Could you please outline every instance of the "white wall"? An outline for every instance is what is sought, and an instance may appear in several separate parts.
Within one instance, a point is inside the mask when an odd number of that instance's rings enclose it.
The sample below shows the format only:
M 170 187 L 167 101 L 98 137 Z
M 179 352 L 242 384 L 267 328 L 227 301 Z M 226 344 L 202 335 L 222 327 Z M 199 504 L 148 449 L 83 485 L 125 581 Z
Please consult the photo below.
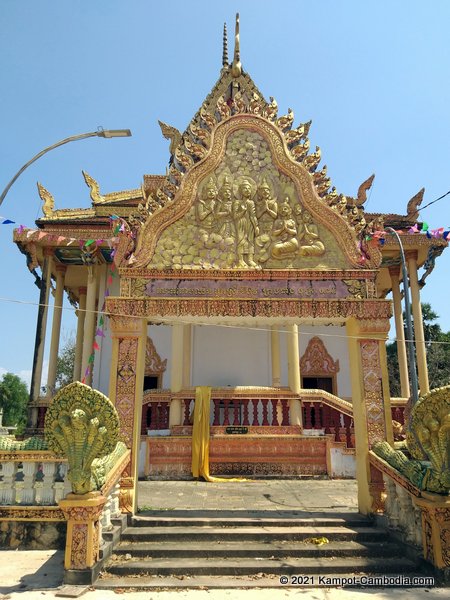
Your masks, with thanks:
M 214 326 L 193 326 L 193 340 L 192 359 L 193 357 L 192 386 L 207 385 L 216 387 L 252 385 L 257 386 L 271 386 L 270 341 L 270 332 L 247 328 L 243 329 L 237 328 Z

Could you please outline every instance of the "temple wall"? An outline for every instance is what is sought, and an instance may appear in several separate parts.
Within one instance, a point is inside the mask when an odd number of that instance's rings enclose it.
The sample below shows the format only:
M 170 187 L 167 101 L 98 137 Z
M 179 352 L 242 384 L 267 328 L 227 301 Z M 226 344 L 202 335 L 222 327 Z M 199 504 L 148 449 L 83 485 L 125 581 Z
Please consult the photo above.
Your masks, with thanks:
M 196 326 L 193 330 L 193 344 L 192 355 L 193 359 L 192 380 L 192 385 L 210 385 L 214 387 L 237 386 L 251 385 L 256 386 L 271 386 L 270 341 L 270 332 L 247 328 L 242 329 L 229 327 L 207 326 L 200 327 Z

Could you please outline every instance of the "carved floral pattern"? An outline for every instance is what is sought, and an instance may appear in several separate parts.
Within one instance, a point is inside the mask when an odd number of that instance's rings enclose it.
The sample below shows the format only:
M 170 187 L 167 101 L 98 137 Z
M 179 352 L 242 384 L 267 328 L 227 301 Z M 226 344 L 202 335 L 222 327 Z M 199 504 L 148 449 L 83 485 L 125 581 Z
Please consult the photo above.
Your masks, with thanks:
M 330 354 L 328 352 L 323 342 L 319 337 L 315 336 L 309 342 L 305 351 L 305 352 L 300 361 L 300 371 L 304 377 L 304 375 L 324 376 L 334 375 L 339 372 L 339 360 L 334 361 Z
M 366 406 L 366 414 L 369 443 L 370 446 L 379 441 L 385 439 L 382 378 L 379 350 L 379 342 L 376 340 L 362 340 L 359 342 L 362 362 L 364 394 Z

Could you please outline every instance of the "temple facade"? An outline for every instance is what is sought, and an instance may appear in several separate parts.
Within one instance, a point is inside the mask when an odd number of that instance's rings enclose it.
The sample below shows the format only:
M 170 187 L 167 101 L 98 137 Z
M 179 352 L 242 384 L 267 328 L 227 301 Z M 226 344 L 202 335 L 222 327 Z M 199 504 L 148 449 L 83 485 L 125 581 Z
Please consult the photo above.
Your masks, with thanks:
M 240 64 L 238 22 L 233 62 L 228 61 L 226 45 L 219 79 L 183 133 L 161 122 L 162 133 L 170 141 L 167 175 L 144 175 L 142 186 L 129 190 L 103 194 L 95 178 L 84 172 L 91 199 L 91 207 L 57 210 L 51 192 L 39 185 L 44 210 L 35 230 L 15 230 L 14 239 L 41 285 L 29 417 L 29 431 L 41 432 L 45 413 L 54 395 L 64 295 L 77 311 L 76 351 L 73 377 L 108 395 L 119 412 L 122 439 L 132 451 L 132 460 L 121 487 L 129 489 L 130 505 L 133 509 L 136 477 L 181 478 L 191 476 L 192 419 L 196 386 L 211 387 L 210 467 L 212 475 L 324 475 L 357 478 L 360 512 L 370 513 L 378 501 L 382 485 L 369 465 L 368 450 L 379 440 L 393 441 L 392 420 L 403 421 L 403 410 L 410 393 L 400 289 L 401 275 L 400 247 L 386 227 L 398 230 L 405 252 L 411 289 L 420 393 L 429 389 L 419 290 L 448 242 L 410 232 L 417 219 L 423 190 L 408 202 L 405 215 L 368 213 L 363 206 L 374 176 L 362 183 L 354 197 L 339 192 L 334 188 L 318 147 L 311 151 L 308 137 L 311 121 L 295 124 L 293 110 L 280 117 L 275 99 L 266 100 Z M 402 398 L 390 398 L 385 345 L 392 315 L 395 319 Z M 50 344 L 48 380 L 41 381 L 45 345 Z M 48 308 L 51 286 L 55 289 L 52 315 Z M 50 339 L 46 339 L 46 325 L 51 318 Z M 418 270 L 425 265 L 425 273 L 419 281 Z

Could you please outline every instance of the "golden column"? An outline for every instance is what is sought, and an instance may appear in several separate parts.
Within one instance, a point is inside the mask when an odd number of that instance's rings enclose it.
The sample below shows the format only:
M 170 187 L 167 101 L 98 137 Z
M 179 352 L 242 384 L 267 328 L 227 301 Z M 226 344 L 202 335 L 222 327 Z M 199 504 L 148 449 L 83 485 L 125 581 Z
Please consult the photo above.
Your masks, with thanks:
M 171 370 L 171 392 L 176 393 L 181 391 L 183 386 L 183 373 L 184 369 L 183 360 L 184 334 L 185 330 L 183 324 L 174 323 L 171 325 L 172 329 L 172 342 L 171 355 L 172 359 Z M 169 427 L 182 424 L 182 410 L 181 399 L 177 398 L 172 398 L 169 411 Z
M 112 349 L 110 379 L 109 396 L 119 415 L 121 430 L 121 439 L 131 450 L 131 461 L 127 468 L 121 481 L 120 500 L 122 512 L 129 512 L 134 513 L 136 509 L 136 496 L 138 472 L 141 420 L 145 365 L 145 358 L 147 335 L 147 320 L 143 318 L 112 316 L 110 317 L 112 341 Z M 114 307 L 114 300 L 107 304 L 108 312 L 119 314 L 125 310 L 119 305 Z
M 273 325 L 271 329 L 271 359 L 272 381 L 272 387 L 281 387 L 281 379 L 280 356 L 280 334 L 278 326 Z
M 356 473 L 358 485 L 358 507 L 361 514 L 369 514 L 379 509 L 382 501 L 381 495 L 383 490 L 382 480 L 377 481 L 368 461 L 368 452 L 374 443 L 385 440 L 393 444 L 392 424 L 385 345 L 389 328 L 389 320 L 383 319 L 360 321 L 352 318 L 347 321 L 347 331 L 351 372 L 353 410 L 356 452 Z
M 73 381 L 81 381 L 82 375 L 81 377 L 82 360 L 83 342 L 84 326 L 86 310 L 86 299 L 87 287 L 80 287 L 78 291 L 79 295 L 79 307 L 77 313 L 77 322 L 76 343 L 74 363 Z
M 422 395 L 429 392 L 429 383 L 424 334 L 422 312 L 420 298 L 420 292 L 417 273 L 417 250 L 405 251 L 405 255 L 408 265 L 408 270 L 410 282 L 412 309 L 414 325 L 414 332 L 416 349 L 418 374 L 420 393 Z
M 53 249 L 49 248 L 44 248 L 44 261 L 42 269 L 42 275 L 40 301 L 36 334 L 36 343 L 31 390 L 32 394 L 32 400 L 37 401 L 40 395 L 45 344 L 47 320 L 48 314 L 49 295 L 51 284 L 51 276 L 53 257 Z M 37 426 L 37 412 L 33 411 L 36 413 L 32 416 L 33 426 Z
M 97 329 L 98 319 L 104 305 L 106 288 L 107 274 L 107 264 L 102 264 L 97 267 L 98 291 L 97 312 L 94 321 L 94 326 L 93 341 L 95 338 L 95 334 Z M 100 387 L 101 365 L 102 366 L 101 360 L 98 360 L 95 366 L 95 371 L 93 374 L 93 381 L 90 385 L 98 390 Z M 97 341 L 99 348 L 99 358 L 102 352 L 103 344 L 103 337 L 99 337 Z
M 297 323 L 292 325 L 288 326 L 287 339 L 288 361 L 288 379 L 290 390 L 296 394 L 300 394 L 301 386 L 299 352 L 298 329 Z M 290 424 L 302 426 L 301 403 L 299 398 L 290 398 Z
M 191 371 L 192 337 L 192 325 L 190 324 L 183 325 L 184 329 L 183 336 L 183 370 L 182 387 L 187 388 L 191 386 Z
M 52 325 L 50 352 L 49 355 L 49 363 L 47 383 L 47 397 L 50 399 L 53 395 L 55 391 L 57 361 L 59 348 L 63 301 L 66 266 L 57 263 L 56 268 L 56 285 Z
M 82 369 L 81 376 L 85 378 L 85 383 L 91 386 L 92 378 L 93 365 L 92 363 L 89 375 L 85 377 L 85 373 L 89 363 L 89 358 L 93 352 L 94 328 L 96 321 L 96 311 L 97 273 L 97 268 L 93 266 L 89 266 L 88 269 L 87 289 L 86 304 L 86 310 L 84 322 L 82 361 Z
M 410 392 L 407 357 L 404 330 L 401 297 L 399 282 L 400 266 L 394 266 L 389 268 L 389 272 L 391 280 L 393 300 L 394 313 L 396 332 L 398 361 L 400 377 L 401 391 L 402 398 L 410 398 Z

